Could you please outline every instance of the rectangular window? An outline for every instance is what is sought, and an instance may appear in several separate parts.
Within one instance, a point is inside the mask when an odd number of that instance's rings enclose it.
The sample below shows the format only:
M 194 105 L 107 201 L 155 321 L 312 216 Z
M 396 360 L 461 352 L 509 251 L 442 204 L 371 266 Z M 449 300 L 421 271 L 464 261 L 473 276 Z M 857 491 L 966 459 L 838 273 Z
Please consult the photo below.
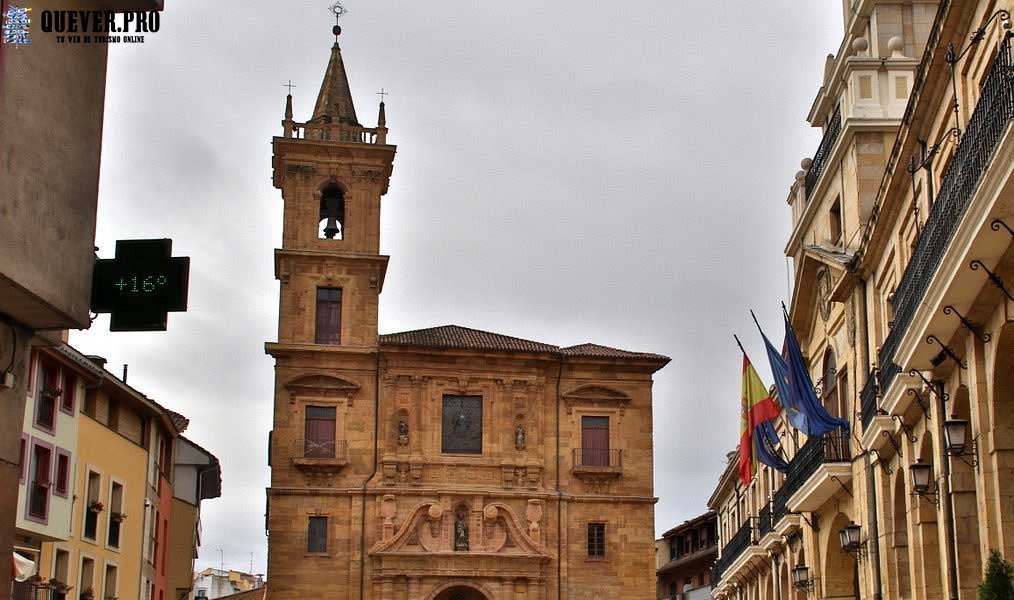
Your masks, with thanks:
M 305 410 L 305 424 L 304 457 L 309 458 L 335 458 L 336 426 L 336 407 L 329 407 L 307 406 Z
M 167 537 L 168 537 L 168 520 L 164 518 L 162 522 L 162 544 L 163 548 L 161 564 L 161 569 L 162 575 L 166 575 L 167 571 L 167 558 L 169 549 Z
M 829 220 L 831 243 L 837 246 L 841 244 L 843 232 L 843 224 L 841 204 L 840 200 L 836 200 L 829 211 Z
M 54 494 L 61 497 L 67 497 L 69 488 L 71 464 L 71 458 L 69 453 L 61 449 L 57 449 L 56 454 L 56 472 Z
M 327 532 L 328 518 L 323 516 L 312 516 L 308 518 L 307 539 L 307 552 L 312 553 L 325 553 L 328 551 L 327 544 L 328 540 Z
M 40 388 L 37 395 L 35 421 L 37 426 L 48 431 L 52 432 L 55 427 L 57 400 L 60 394 L 58 387 L 58 370 L 56 365 L 43 361 L 40 367 Z
M 101 475 L 92 471 L 88 471 L 86 495 L 84 510 L 85 511 L 83 537 L 93 541 L 97 539 L 97 527 L 99 511 L 93 505 L 99 501 L 101 479 Z
M 448 395 L 443 397 L 442 416 L 442 452 L 460 454 L 482 454 L 483 408 L 481 396 L 468 396 Z
M 69 551 L 61 549 L 56 549 L 54 559 L 53 573 L 52 577 L 63 583 L 68 583 L 70 554 Z
M 87 590 L 94 589 L 95 563 L 93 559 L 88 557 L 82 557 L 79 576 L 79 584 L 78 588 L 82 594 Z
M 317 288 L 315 342 L 318 344 L 337 345 L 341 343 L 341 312 L 342 290 L 333 288 Z
M 107 564 L 105 568 L 104 589 L 104 600 L 112 600 L 117 598 L 118 570 L 116 566 Z
M 582 448 L 581 452 L 582 466 L 599 466 L 606 467 L 610 465 L 609 417 L 597 416 L 582 416 Z
M 28 515 L 37 519 L 48 519 L 49 495 L 51 483 L 52 461 L 52 450 L 36 443 L 33 448 L 31 480 L 29 484 Z
M 24 482 L 27 470 L 26 457 L 29 443 L 29 439 L 26 434 L 22 433 L 19 455 L 20 477 L 19 476 L 20 482 Z
M 67 370 L 64 375 L 63 381 L 62 392 L 60 400 L 60 407 L 62 411 L 68 414 L 73 415 L 76 403 L 77 379 L 74 373 Z
M 121 524 L 124 518 L 123 505 L 123 485 L 115 481 L 111 483 L 110 494 L 107 541 L 107 545 L 114 548 L 119 548 L 120 544 Z
M 587 547 L 589 557 L 605 557 L 605 523 L 588 523 L 587 530 L 588 534 Z

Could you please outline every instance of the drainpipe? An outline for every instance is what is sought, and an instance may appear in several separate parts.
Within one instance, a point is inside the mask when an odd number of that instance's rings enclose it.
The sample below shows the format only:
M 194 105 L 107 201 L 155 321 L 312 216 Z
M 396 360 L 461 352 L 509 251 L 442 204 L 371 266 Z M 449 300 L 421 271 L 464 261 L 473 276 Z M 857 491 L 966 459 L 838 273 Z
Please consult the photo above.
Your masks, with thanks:
M 870 516 L 870 538 L 874 542 L 870 545 L 872 557 L 872 571 L 874 587 L 874 599 L 879 600 L 883 599 L 882 586 L 883 588 L 880 558 L 880 549 L 879 516 L 877 508 L 876 477 L 869 455 L 867 452 L 865 465 L 867 484 L 867 511 Z M 870 340 L 868 318 L 867 289 L 867 281 L 863 278 L 860 282 L 860 289 L 863 326 L 863 341 L 867 374 L 867 380 L 874 375 L 870 367 Z M 856 381 L 855 385 L 858 393 L 858 386 Z M 859 396 L 857 392 L 855 396 L 858 400 Z
M 360 600 L 365 600 L 365 551 L 366 545 L 365 541 L 367 489 L 368 484 L 375 476 L 377 472 L 379 444 L 379 420 L 380 398 L 380 387 L 379 383 L 381 360 L 379 342 L 376 351 L 374 403 L 374 433 L 373 470 L 362 483 L 361 494 L 362 499 L 360 531 L 360 571 L 359 596 Z
M 563 600 L 562 589 L 562 494 L 560 482 L 561 474 L 560 470 L 561 466 L 561 443 L 560 439 L 561 433 L 560 413 L 561 405 L 561 386 L 563 363 L 564 359 L 561 353 L 558 362 L 558 371 L 556 385 L 556 467 L 557 522 L 557 578 L 558 600 Z

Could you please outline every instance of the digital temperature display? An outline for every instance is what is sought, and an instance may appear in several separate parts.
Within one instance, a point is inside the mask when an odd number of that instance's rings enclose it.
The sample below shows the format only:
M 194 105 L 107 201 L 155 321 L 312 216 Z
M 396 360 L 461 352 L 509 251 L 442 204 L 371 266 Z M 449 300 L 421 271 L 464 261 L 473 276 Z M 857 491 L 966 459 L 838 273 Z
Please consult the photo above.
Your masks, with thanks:
M 164 331 L 167 327 L 167 312 L 186 311 L 188 297 L 189 257 L 171 257 L 172 243 L 170 239 L 150 240 L 121 240 L 116 243 L 115 259 L 97 259 L 93 275 L 92 298 L 92 312 L 111 314 L 110 331 Z

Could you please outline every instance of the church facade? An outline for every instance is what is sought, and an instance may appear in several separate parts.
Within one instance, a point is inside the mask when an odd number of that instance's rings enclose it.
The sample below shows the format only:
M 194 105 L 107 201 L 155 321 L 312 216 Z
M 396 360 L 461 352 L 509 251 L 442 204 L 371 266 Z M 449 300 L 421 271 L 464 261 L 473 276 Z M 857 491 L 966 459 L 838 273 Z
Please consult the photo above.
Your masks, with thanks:
M 383 335 L 378 334 L 378 299 L 384 284 L 388 257 L 379 253 L 381 202 L 391 177 L 396 148 L 388 143 L 385 110 L 381 102 L 377 128 L 362 127 L 355 112 L 340 48 L 334 45 L 312 118 L 296 123 L 288 96 L 282 135 L 273 139 L 273 181 L 284 199 L 283 244 L 275 253 L 275 272 L 280 284 L 278 341 L 265 344 L 275 362 L 274 425 L 270 443 L 271 487 L 267 490 L 268 576 L 272 600 L 326 597 L 335 600 L 478 600 L 652 598 L 655 594 L 652 428 L 652 376 L 670 360 L 663 356 L 590 344 L 564 347 L 451 325 Z

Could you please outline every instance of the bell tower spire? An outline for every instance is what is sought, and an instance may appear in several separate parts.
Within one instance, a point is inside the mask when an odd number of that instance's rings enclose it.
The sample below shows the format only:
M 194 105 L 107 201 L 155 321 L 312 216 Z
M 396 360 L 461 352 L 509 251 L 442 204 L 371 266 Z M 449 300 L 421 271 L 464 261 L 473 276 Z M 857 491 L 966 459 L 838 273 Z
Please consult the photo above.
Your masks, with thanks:
M 332 30 L 335 37 L 335 41 L 332 47 L 329 62 L 318 95 L 312 118 L 314 120 L 322 119 L 352 125 L 359 125 L 357 118 L 347 75 L 338 40 L 342 30 L 340 23 L 341 17 L 348 11 L 337 1 L 330 9 L 335 16 L 336 22 Z

